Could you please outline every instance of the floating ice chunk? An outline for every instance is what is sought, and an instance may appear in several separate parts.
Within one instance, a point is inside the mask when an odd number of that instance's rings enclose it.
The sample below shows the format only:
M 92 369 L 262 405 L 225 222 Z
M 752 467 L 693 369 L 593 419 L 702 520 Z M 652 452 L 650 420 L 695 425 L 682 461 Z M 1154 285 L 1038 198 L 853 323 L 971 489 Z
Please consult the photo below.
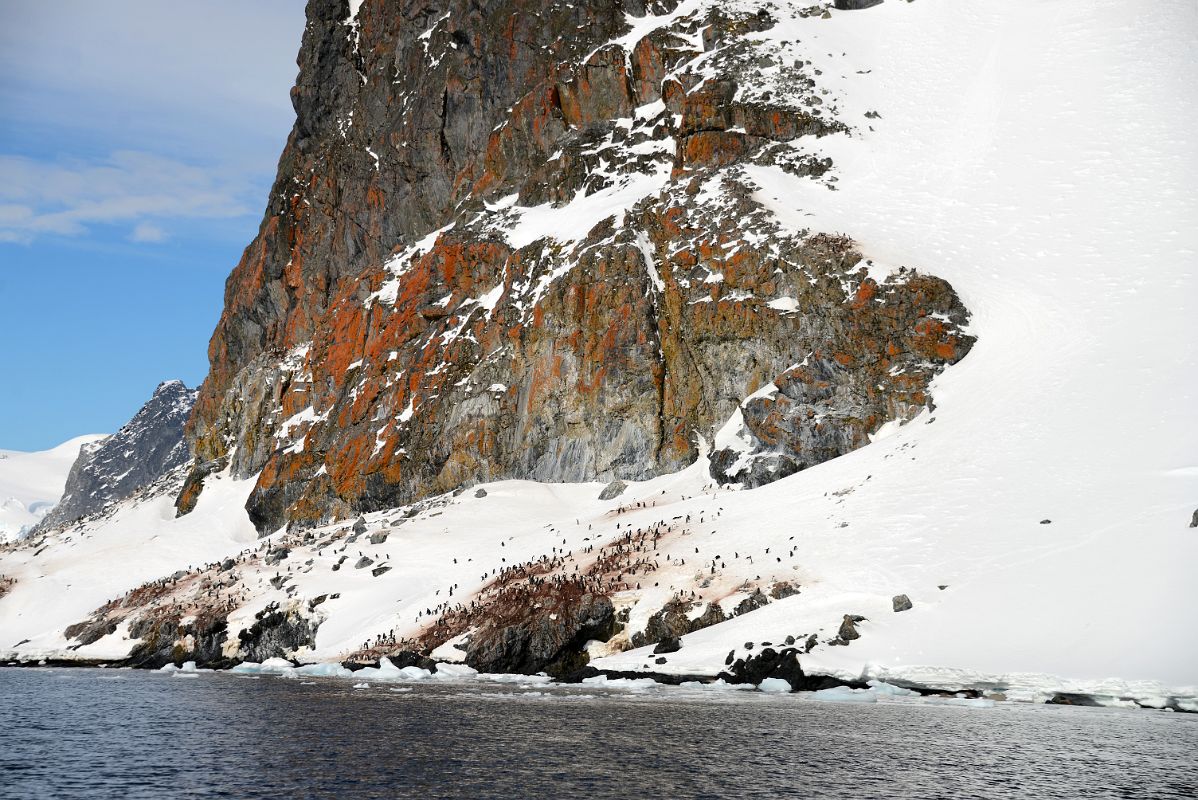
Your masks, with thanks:
M 247 661 L 236 665 L 230 671 L 231 673 L 245 675 L 255 675 L 262 672 L 262 665 L 257 662 L 251 662 Z
M 995 701 L 990 699 L 982 698 L 972 698 L 955 697 L 948 698 L 942 702 L 947 705 L 960 706 L 972 708 L 991 708 L 995 706 Z
M 432 676 L 431 671 L 423 668 L 412 666 L 408 666 L 399 670 L 400 674 L 405 678 L 411 680 L 426 680 Z
M 543 674 L 533 675 L 508 674 L 504 673 L 481 673 L 477 675 L 477 679 L 490 682 L 499 683 L 513 683 L 533 685 L 546 685 L 552 683 L 553 679 L 549 676 Z M 439 670 L 443 668 L 439 665 Z
M 841 686 L 815 691 L 808 694 L 809 699 L 827 702 L 860 703 L 877 703 L 877 695 L 866 689 L 857 690 Z
M 436 673 L 434 673 L 434 677 L 445 680 L 463 680 L 476 678 L 479 674 L 477 670 L 463 664 L 443 663 L 438 663 Z
M 352 689 L 370 689 L 370 684 L 366 682 L 361 682 L 353 685 Z
M 603 686 L 611 688 L 649 688 L 659 685 L 656 681 L 651 678 L 642 678 L 638 679 L 628 678 L 609 678 L 605 675 L 599 675 L 584 679 L 582 683 L 587 684 Z
M 350 670 L 336 663 L 319 663 L 305 665 L 296 669 L 295 672 L 302 676 L 311 677 L 322 677 L 345 678 L 352 677 L 354 673 Z
M 869 687 L 869 691 L 881 697 L 914 697 L 919 696 L 918 692 L 881 681 L 875 679 L 868 682 Z
M 177 671 L 178 667 L 173 663 L 169 663 L 162 666 L 158 671 L 166 673 L 172 673 Z
M 791 692 L 792 688 L 790 683 L 784 679 L 778 678 L 765 678 L 758 686 L 759 690 L 766 693 L 787 693 Z
M 281 675 L 288 671 L 294 671 L 293 665 L 289 660 L 281 658 L 270 658 L 261 663 L 249 661 L 243 662 L 232 668 L 231 672 L 237 674 L 264 675 Z

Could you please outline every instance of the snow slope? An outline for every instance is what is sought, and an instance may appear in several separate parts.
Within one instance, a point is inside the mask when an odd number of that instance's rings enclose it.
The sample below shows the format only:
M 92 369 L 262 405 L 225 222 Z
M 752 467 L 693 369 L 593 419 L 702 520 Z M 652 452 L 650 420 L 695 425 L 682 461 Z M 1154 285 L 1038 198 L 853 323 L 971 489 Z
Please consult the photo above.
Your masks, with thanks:
M 234 481 L 217 475 L 199 501 L 196 513 L 176 520 L 172 494 L 163 494 L 141 503 L 127 502 L 114 515 L 89 522 L 65 532 L 52 534 L 35 548 L 27 547 L 0 553 L 0 573 L 15 582 L 7 595 L 0 598 L 0 650 L 5 650 L 26 639 L 31 641 L 21 646 L 38 653 L 70 656 L 61 630 L 74 622 L 81 621 L 100 605 L 147 581 L 227 557 L 256 542 L 256 532 L 243 510 L 254 481 Z M 110 640 L 102 640 L 95 657 L 126 656 L 128 645 L 113 650 Z M 80 656 L 90 656 L 92 651 L 79 651 Z
M 480 587 L 482 573 L 564 548 L 581 561 L 580 548 L 658 523 L 670 528 L 658 546 L 672 557 L 616 601 L 631 609 L 630 629 L 641 625 L 678 589 L 731 608 L 746 586 L 791 579 L 802 592 L 683 639 L 683 648 L 659 666 L 646 648 L 603 656 L 592 663 L 601 668 L 716 674 L 730 651 L 741 657 L 788 635 L 834 637 L 843 614 L 862 614 L 861 638 L 844 647 L 822 644 L 802 659 L 806 671 L 939 685 L 985 685 L 1030 698 L 1054 691 L 1088 691 L 1119 696 L 1198 695 L 1198 583 L 1198 532 L 1187 526 L 1198 503 L 1198 284 L 1197 161 L 1190 137 L 1196 125 L 1198 6 L 1187 0 L 1163 0 L 1141 7 L 1111 0 L 922 0 L 789 21 L 762 34 L 816 62 L 849 119 L 877 110 L 858 134 L 800 143 L 834 158 L 838 191 L 765 167 L 751 167 L 760 200 L 789 225 L 849 233 L 878 264 L 909 265 L 950 280 L 973 313 L 974 350 L 933 385 L 936 408 L 856 452 L 754 491 L 710 490 L 704 464 L 638 485 L 613 501 L 597 501 L 600 485 L 496 484 L 481 499 L 467 493 L 391 528 L 399 511 L 367 516 L 369 530 L 389 532 L 386 542 L 295 548 L 282 565 L 244 569 L 254 597 L 232 616 L 231 632 L 267 602 L 341 593 L 319 606 L 323 620 L 308 660 L 333 660 L 379 634 L 415 635 L 455 583 L 455 602 Z M 34 556 L 20 549 L 0 557 L 0 572 L 17 580 L 12 593 L 0 601 L 0 645 L 30 657 L 59 651 L 61 629 L 142 580 L 240 550 L 254 535 L 238 510 L 250 486 L 225 480 L 204 491 L 198 511 L 178 521 L 166 501 L 123 512 L 102 528 Z M 91 655 L 117 656 L 131 645 L 116 634 L 87 649 Z M 392 569 L 378 576 L 352 565 L 362 555 Z M 894 614 L 891 597 L 907 593 L 915 608 Z M 268 583 L 275 572 L 291 572 L 283 589 Z M 37 583 L 48 579 L 59 589 L 51 599 Z
M 50 450 L 29 453 L 20 451 L 0 450 L 0 543 L 14 540 L 39 522 L 61 497 L 68 474 L 82 446 L 103 439 L 104 435 L 85 435 L 70 440 Z

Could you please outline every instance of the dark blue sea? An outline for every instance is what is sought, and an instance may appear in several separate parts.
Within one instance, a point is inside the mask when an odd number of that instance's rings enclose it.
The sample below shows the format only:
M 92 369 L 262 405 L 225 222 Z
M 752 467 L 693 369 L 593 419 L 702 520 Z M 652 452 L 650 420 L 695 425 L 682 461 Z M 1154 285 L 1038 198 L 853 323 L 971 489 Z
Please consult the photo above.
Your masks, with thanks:
M 0 669 L 0 798 L 505 798 L 856 798 L 1158 798 L 1198 796 L 1198 714 L 1001 704 L 989 709 L 917 704 L 850 705 L 741 693 L 709 698 L 675 689 L 635 693 L 573 688 L 427 684 L 356 689 L 345 680 L 303 681 L 208 674 L 183 679 L 157 673 L 92 669 Z

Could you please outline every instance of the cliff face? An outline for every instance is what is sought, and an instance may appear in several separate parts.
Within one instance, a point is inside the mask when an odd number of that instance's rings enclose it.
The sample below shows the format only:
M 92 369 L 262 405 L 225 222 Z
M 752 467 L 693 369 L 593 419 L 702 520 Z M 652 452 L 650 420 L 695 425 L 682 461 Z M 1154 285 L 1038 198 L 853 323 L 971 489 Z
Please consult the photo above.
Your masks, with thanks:
M 210 346 L 211 368 L 188 429 L 197 461 L 178 503 L 181 513 L 193 507 L 206 475 L 228 464 L 236 476 L 261 475 L 247 508 L 261 531 L 395 506 L 471 483 L 512 477 L 551 481 L 647 477 L 684 466 L 710 447 L 714 479 L 757 485 L 858 448 L 886 421 L 909 418 L 927 405 L 929 379 L 968 352 L 967 313 L 946 282 L 908 269 L 889 270 L 867 260 L 848 234 L 807 229 L 772 210 L 761 189 L 773 169 L 836 187 L 835 165 L 805 152 L 808 137 L 849 136 L 868 120 L 843 119 L 810 64 L 753 36 L 778 24 L 767 10 L 746 3 L 563 4 L 521 0 L 488 3 L 367 0 L 354 10 L 344 1 L 311 0 L 293 99 L 297 114 L 260 232 L 227 282 L 225 310 Z

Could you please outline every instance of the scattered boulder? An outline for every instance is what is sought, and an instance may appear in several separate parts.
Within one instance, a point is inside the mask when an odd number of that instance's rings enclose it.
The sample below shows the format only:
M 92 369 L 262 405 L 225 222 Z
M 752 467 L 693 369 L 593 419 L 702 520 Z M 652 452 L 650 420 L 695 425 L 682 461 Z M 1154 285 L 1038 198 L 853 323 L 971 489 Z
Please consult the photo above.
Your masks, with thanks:
M 372 576 L 377 577 L 391 570 L 391 566 L 383 565 L 372 569 Z
M 670 636 L 660 641 L 655 647 L 653 651 L 654 654 L 672 653 L 680 650 L 682 645 L 680 637 L 674 636 Z
M 734 610 L 734 615 L 739 616 L 756 610 L 769 604 L 769 598 L 758 588 L 748 597 L 738 603 Z
M 385 531 L 378 531 L 370 535 L 368 539 L 370 543 L 376 545 L 384 543 L 387 540 L 389 533 Z
M 1198 509 L 1196 509 L 1193 514 L 1189 527 L 1194 528 L 1198 528 Z
M 884 0 L 835 0 L 834 7 L 838 10 L 859 10 L 864 9 L 881 4 Z
M 892 601 L 893 611 L 897 613 L 911 609 L 914 606 L 908 596 L 904 594 L 893 596 Z
M 694 604 L 688 601 L 676 599 L 670 601 L 660 610 L 650 617 L 643 632 L 638 632 L 631 637 L 631 643 L 635 648 L 659 642 L 672 637 L 679 637 L 725 621 L 730 618 L 723 613 L 718 603 L 710 603 L 701 616 L 691 620 L 689 613 Z
M 375 562 L 368 557 L 362 556 L 355 564 L 355 569 L 362 569 L 371 565 Z
M 364 518 L 360 516 L 355 522 L 352 528 L 353 533 L 358 534 L 364 533 L 366 530 L 366 522 Z
M 798 650 L 791 647 L 778 652 L 771 648 L 764 648 L 757 655 L 744 659 L 737 659 L 727 672 L 721 672 L 718 677 L 730 683 L 737 684 L 751 683 L 757 685 L 768 679 L 779 679 L 787 682 L 793 691 L 811 691 L 845 685 L 855 688 L 867 688 L 866 684 L 858 682 L 846 682 L 825 676 L 809 676 L 804 673 L 798 660 Z
M 260 662 L 273 657 L 290 657 L 296 650 L 314 645 L 318 623 L 313 622 L 293 609 L 285 612 L 273 604 L 257 614 L 254 625 L 238 634 L 240 645 L 239 655 L 246 660 Z
M 773 584 L 770 591 L 770 597 L 776 600 L 781 599 L 799 594 L 799 587 L 793 583 L 784 581 Z
M 1046 525 L 1051 524 L 1052 521 L 1049 519 L 1042 519 L 1040 522 L 1041 525 Z
M 611 500 L 621 495 L 627 488 L 627 484 L 621 480 L 613 480 L 602 490 L 599 496 L 599 500 Z
M 488 494 L 486 490 L 480 487 L 475 491 L 474 496 L 477 498 L 485 498 Z
M 860 638 L 860 634 L 856 628 L 856 623 L 864 621 L 867 618 L 857 615 L 851 615 L 845 614 L 838 632 L 838 638 L 845 643 Z

